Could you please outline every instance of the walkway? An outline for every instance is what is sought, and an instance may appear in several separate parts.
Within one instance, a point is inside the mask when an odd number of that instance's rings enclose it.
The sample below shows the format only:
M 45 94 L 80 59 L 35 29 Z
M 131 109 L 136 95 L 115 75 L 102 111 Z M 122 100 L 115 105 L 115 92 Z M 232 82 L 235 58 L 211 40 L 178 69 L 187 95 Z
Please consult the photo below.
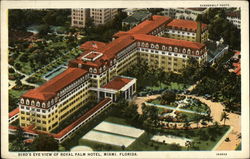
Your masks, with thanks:
M 228 125 L 231 127 L 231 131 L 227 132 L 229 133 L 220 140 L 222 141 L 219 141 L 219 145 L 215 146 L 216 150 L 235 150 L 238 145 L 240 144 L 241 140 L 238 136 L 241 134 L 241 116 L 237 114 L 232 113 L 228 113 L 229 120 L 226 121 L 226 125 Z M 209 100 L 204 99 L 203 97 L 199 97 L 192 95 L 183 95 L 185 96 L 195 98 L 208 105 L 211 111 L 211 115 L 213 119 L 214 122 L 218 122 L 221 126 L 222 125 L 225 123 L 222 121 L 220 121 L 221 117 L 221 113 L 223 112 L 224 107 L 221 103 L 217 102 L 213 102 Z M 155 95 L 144 97 L 137 97 L 135 100 L 135 104 L 139 105 L 138 106 L 138 110 L 139 114 L 142 114 L 142 110 L 141 108 L 143 103 L 150 99 L 154 99 L 160 96 L 160 94 L 156 95 Z M 190 127 L 197 127 L 197 124 L 196 123 L 192 123 Z M 224 139 L 228 137 L 230 140 L 229 142 L 225 142 Z M 178 128 L 183 126 L 179 123 L 177 123 Z M 201 125 L 200 123 L 198 126 L 200 127 Z M 211 125 L 211 122 L 210 124 L 207 125 Z
M 189 110 L 185 109 L 181 109 L 179 105 L 177 106 L 179 107 L 173 107 L 165 105 L 156 104 L 150 103 L 145 102 L 146 105 L 159 107 L 162 108 L 166 108 L 172 110 L 174 110 L 174 112 L 177 111 L 190 113 L 202 115 L 207 115 L 207 113 L 202 113 Z
M 22 79 L 21 80 L 22 84 L 28 85 L 36 87 L 40 86 L 32 83 L 30 83 L 26 81 L 29 77 L 33 75 L 34 74 L 28 75 L 23 73 L 15 69 L 16 68 L 11 65 L 9 65 L 9 67 L 14 69 L 16 73 L 18 73 L 24 76 L 26 76 Z M 7 88 L 12 89 L 14 86 L 15 88 L 16 83 L 14 82 L 16 81 L 10 80 L 9 81 L 10 86 Z

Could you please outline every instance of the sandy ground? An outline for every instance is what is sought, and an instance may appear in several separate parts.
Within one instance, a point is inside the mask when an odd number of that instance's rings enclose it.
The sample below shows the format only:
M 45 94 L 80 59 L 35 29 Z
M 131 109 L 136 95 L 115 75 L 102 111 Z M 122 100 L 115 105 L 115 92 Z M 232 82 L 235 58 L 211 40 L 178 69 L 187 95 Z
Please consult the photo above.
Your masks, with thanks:
M 241 116 L 237 114 L 232 113 L 228 113 L 229 115 L 229 120 L 226 121 L 226 125 L 227 125 L 231 126 L 232 130 L 221 139 L 222 140 L 217 143 L 221 145 L 216 145 L 216 150 L 235 150 L 238 144 L 239 145 L 241 141 L 242 140 L 238 139 L 238 136 L 241 132 Z M 213 102 L 209 100 L 207 100 L 201 97 L 197 97 L 192 95 L 187 95 L 185 96 L 193 97 L 200 100 L 202 102 L 206 104 L 210 107 L 211 111 L 211 116 L 213 117 L 214 121 L 217 121 L 220 125 L 224 124 L 224 122 L 222 121 L 220 121 L 221 116 L 221 112 L 222 114 L 224 108 L 222 104 L 218 102 Z M 142 110 L 141 107 L 144 102 L 150 99 L 154 99 L 160 96 L 161 95 L 151 95 L 153 96 L 141 97 L 137 97 L 134 101 L 137 105 L 138 103 L 138 110 L 139 114 L 142 114 Z M 192 123 L 190 127 L 192 128 L 197 127 L 197 124 L 196 123 Z M 182 128 L 183 126 L 182 124 L 178 124 L 177 127 L 178 128 Z M 228 137 L 231 140 L 228 142 L 223 141 Z M 201 127 L 201 124 L 199 124 L 198 127 Z M 174 124 L 175 123 L 171 124 L 174 125 Z

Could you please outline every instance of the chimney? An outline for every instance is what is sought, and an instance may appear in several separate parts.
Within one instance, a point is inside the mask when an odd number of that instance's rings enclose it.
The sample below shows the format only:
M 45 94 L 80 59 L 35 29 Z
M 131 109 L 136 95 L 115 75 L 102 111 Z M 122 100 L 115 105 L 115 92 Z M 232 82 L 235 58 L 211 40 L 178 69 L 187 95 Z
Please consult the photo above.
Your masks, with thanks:
M 197 25 L 196 34 L 196 42 L 202 43 L 201 42 L 201 34 L 202 30 L 201 26 L 202 26 L 201 22 L 197 21 Z

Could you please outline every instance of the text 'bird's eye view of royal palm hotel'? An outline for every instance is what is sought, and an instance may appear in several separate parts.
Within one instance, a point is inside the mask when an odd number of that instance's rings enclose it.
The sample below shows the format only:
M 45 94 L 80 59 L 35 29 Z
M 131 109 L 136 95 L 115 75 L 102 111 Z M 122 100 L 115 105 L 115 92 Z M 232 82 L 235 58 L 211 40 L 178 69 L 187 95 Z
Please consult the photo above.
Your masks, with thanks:
M 9 75 L 9 151 L 158 151 L 194 151 L 241 150 L 241 40 L 241 8 L 83 8 L 63 9 L 8 9 L 9 50 L 8 59 Z

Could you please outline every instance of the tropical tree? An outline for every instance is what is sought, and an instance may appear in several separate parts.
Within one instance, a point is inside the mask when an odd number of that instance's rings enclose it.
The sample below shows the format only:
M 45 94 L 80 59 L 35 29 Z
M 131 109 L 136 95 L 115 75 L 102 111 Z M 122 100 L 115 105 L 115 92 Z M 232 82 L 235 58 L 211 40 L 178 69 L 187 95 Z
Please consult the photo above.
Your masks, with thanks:
M 187 148 L 188 151 L 192 145 L 192 142 L 191 141 L 187 141 L 186 140 L 185 145 Z
M 164 105 L 165 103 L 170 104 L 172 101 L 173 103 L 176 99 L 176 94 L 175 93 L 170 91 L 166 91 L 166 93 L 165 91 L 161 97 L 161 101 Z
M 39 134 L 41 135 L 37 135 L 39 136 L 35 138 L 31 146 L 32 150 L 37 151 L 57 151 L 59 147 L 59 144 L 58 143 L 53 137 L 46 134 Z
M 227 112 L 222 112 L 221 115 L 221 120 L 219 121 L 224 121 L 224 126 L 227 119 L 228 121 L 229 119 L 229 114 L 225 113 Z

